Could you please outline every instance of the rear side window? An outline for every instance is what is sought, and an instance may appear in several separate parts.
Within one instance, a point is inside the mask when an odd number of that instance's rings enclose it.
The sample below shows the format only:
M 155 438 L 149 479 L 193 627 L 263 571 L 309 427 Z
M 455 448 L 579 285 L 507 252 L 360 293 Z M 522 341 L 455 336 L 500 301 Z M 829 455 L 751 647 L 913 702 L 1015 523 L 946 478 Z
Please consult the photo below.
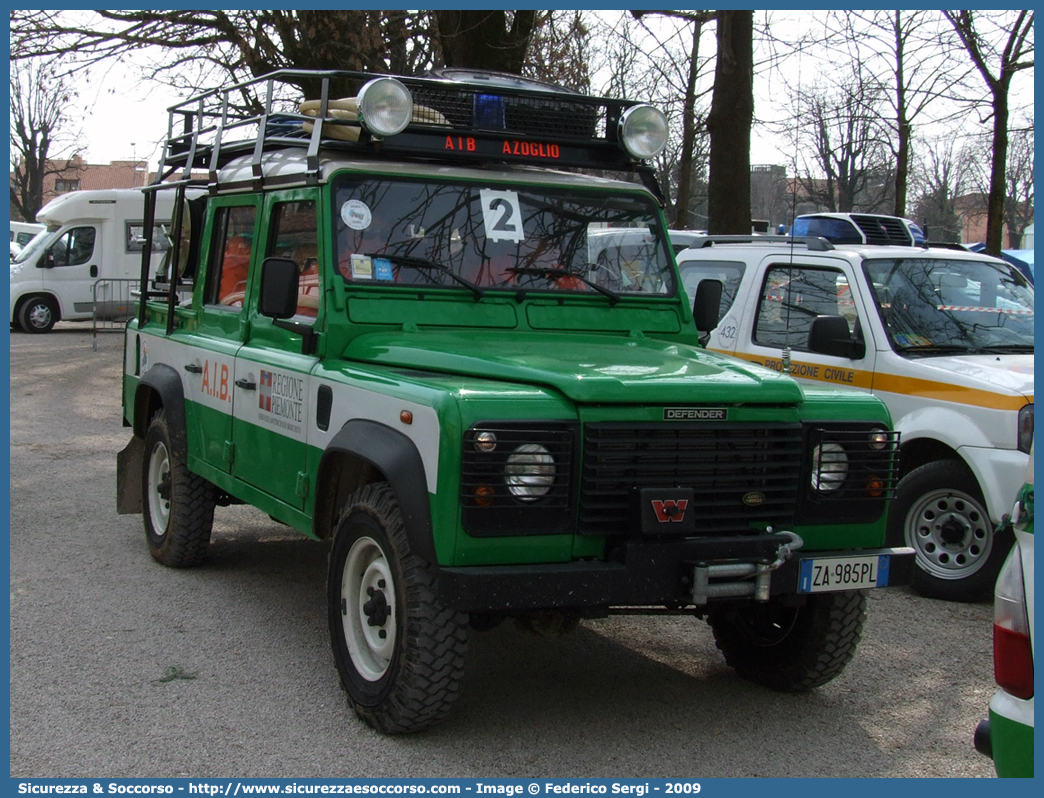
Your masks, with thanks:
M 743 277 L 745 266 L 744 262 L 714 261 L 698 260 L 700 261 L 682 261 L 679 266 L 683 285 L 691 306 L 695 301 L 696 292 L 700 282 L 706 279 L 716 279 L 722 283 L 723 288 L 719 310 L 719 318 L 723 318 L 732 306 Z
M 145 246 L 144 227 L 144 222 L 127 222 L 125 226 L 125 252 L 141 252 Z M 170 239 L 165 225 L 157 223 L 153 227 L 152 252 L 162 252 L 170 249 Z
M 208 304 L 217 304 L 240 309 L 244 303 L 248 274 L 255 237 L 256 221 L 256 209 L 253 205 L 218 208 L 215 214 L 215 225 L 209 261 L 211 265 L 206 295 Z

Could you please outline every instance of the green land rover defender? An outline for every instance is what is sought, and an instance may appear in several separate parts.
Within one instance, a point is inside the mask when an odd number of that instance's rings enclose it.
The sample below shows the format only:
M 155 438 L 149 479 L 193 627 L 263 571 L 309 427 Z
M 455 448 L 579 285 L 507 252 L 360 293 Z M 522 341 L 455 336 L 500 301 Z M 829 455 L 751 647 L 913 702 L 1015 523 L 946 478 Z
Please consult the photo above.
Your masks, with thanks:
M 151 219 L 158 192 L 176 192 L 171 249 L 159 276 L 143 270 L 141 306 L 126 330 L 122 416 L 133 437 L 118 459 L 118 509 L 142 514 L 149 552 L 167 567 L 190 567 L 205 558 L 216 506 L 246 502 L 317 541 L 329 541 L 328 614 L 334 660 L 355 712 L 383 733 L 419 730 L 445 717 L 458 691 L 470 633 L 510 616 L 536 629 L 557 630 L 614 612 L 688 614 L 708 621 L 728 664 L 752 681 L 790 692 L 812 689 L 836 677 L 853 657 L 864 622 L 868 589 L 909 582 L 913 552 L 884 546 L 887 503 L 895 490 L 898 442 L 884 404 L 870 395 L 801 386 L 787 376 L 702 349 L 699 323 L 717 303 L 712 281 L 694 311 L 680 284 L 651 161 L 667 140 L 665 116 L 647 104 L 587 96 L 511 76 L 447 72 L 428 78 L 396 78 L 363 73 L 286 71 L 200 95 L 172 108 L 159 181 L 143 191 L 146 219 Z

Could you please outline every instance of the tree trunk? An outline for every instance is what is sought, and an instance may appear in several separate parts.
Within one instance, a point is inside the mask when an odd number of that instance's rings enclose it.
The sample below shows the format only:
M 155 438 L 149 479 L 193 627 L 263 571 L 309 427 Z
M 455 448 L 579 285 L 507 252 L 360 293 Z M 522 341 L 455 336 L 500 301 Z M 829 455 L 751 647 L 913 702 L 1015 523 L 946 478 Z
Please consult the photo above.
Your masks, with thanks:
M 750 234 L 752 229 L 750 203 L 750 134 L 753 117 L 753 11 L 720 10 L 717 16 L 717 55 L 714 87 L 711 108 L 707 122 L 710 138 L 708 194 L 708 231 L 712 234 Z
M 1004 207 L 1006 183 L 1006 172 L 1008 141 L 1008 119 L 1009 115 L 1007 86 L 994 91 L 993 100 L 993 119 L 992 158 L 990 182 L 987 204 L 988 213 L 985 246 L 986 253 L 1000 258 L 1003 244 Z
M 437 10 L 438 35 L 445 66 L 498 71 L 517 74 L 521 72 L 536 20 L 536 10 L 514 10 L 510 28 L 508 24 L 508 12 L 501 10 Z

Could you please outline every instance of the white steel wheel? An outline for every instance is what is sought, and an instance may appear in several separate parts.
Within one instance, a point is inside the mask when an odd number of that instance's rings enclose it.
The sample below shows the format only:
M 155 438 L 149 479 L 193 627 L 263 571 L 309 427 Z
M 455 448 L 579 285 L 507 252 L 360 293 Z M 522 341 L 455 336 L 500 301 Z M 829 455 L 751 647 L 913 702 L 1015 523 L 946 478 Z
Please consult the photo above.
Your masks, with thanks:
M 397 620 L 395 585 L 386 555 L 376 541 L 369 537 L 361 537 L 354 542 L 347 556 L 341 582 L 342 619 L 344 638 L 353 662 L 360 675 L 374 683 L 384 676 L 388 669 L 395 651 Z
M 146 433 L 141 479 L 143 517 L 148 547 L 153 558 L 169 567 L 189 567 L 199 564 L 204 558 L 210 539 L 217 496 L 217 489 L 202 477 L 191 472 L 172 445 L 172 436 L 165 409 L 159 409 L 151 420 Z
M 440 603 L 435 588 L 432 564 L 414 556 L 394 491 L 387 483 L 373 483 L 362 487 L 349 497 L 342 512 L 331 547 L 327 587 L 329 628 L 333 655 L 342 684 L 357 715 L 380 732 L 395 734 L 417 731 L 440 721 L 450 710 L 462 678 L 468 638 L 467 615 Z
M 153 534 L 158 538 L 165 536 L 169 525 L 170 517 L 170 503 L 171 487 L 170 460 L 168 450 L 163 443 L 157 441 L 149 454 L 147 492 L 148 501 L 146 510 L 149 515 Z

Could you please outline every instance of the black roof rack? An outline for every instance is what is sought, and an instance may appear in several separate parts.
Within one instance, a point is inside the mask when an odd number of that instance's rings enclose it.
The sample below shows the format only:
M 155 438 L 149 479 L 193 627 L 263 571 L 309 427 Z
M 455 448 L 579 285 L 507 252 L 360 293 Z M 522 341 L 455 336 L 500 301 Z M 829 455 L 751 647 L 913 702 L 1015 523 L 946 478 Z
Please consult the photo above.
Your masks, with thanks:
M 158 178 L 193 183 L 193 170 L 207 170 L 212 190 L 216 186 L 218 170 L 235 158 L 251 155 L 254 182 L 260 188 L 262 153 L 299 147 L 306 155 L 306 182 L 319 180 L 319 149 L 351 153 L 472 163 L 491 162 L 635 172 L 661 198 L 651 165 L 631 158 L 618 143 L 617 132 L 620 115 L 638 102 L 519 87 L 348 71 L 280 70 L 262 77 L 200 94 L 169 108 L 168 130 Z M 414 121 L 400 134 L 378 140 L 355 122 L 330 112 L 335 95 L 355 95 L 366 82 L 379 77 L 395 77 L 411 91 L 415 106 Z M 317 115 L 302 114 L 300 104 L 305 99 L 301 85 L 318 95 Z M 346 129 L 353 128 L 354 141 L 344 141 Z

